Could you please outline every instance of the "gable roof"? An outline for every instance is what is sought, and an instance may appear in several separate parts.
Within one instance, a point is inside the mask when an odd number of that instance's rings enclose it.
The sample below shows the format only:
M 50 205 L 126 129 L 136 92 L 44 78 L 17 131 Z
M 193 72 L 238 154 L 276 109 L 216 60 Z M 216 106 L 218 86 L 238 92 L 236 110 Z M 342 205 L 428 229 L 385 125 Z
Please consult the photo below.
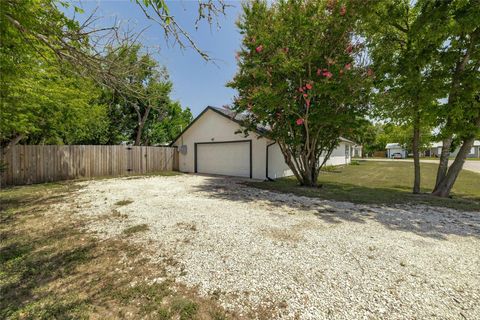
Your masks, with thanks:
M 213 111 L 222 116 L 230 120 L 235 122 L 241 126 L 242 126 L 242 123 L 246 118 L 244 114 L 241 114 L 225 108 L 220 108 L 208 106 L 179 134 L 168 146 L 172 146 L 190 127 L 209 110 Z M 258 126 L 256 130 L 259 134 L 265 133 L 269 131 L 269 128 L 262 126 Z M 356 143 L 340 136 L 340 141 L 347 142 L 354 144 Z
M 387 149 L 399 148 L 403 149 L 403 146 L 399 143 L 387 143 L 386 148 Z
M 200 118 L 209 110 L 210 110 L 226 118 L 239 124 L 240 125 L 242 125 L 242 121 L 245 119 L 245 115 L 239 114 L 231 110 L 230 110 L 223 108 L 218 108 L 210 106 L 208 106 L 181 132 L 169 145 L 171 146 Z M 257 132 L 261 133 L 265 131 L 259 130 Z

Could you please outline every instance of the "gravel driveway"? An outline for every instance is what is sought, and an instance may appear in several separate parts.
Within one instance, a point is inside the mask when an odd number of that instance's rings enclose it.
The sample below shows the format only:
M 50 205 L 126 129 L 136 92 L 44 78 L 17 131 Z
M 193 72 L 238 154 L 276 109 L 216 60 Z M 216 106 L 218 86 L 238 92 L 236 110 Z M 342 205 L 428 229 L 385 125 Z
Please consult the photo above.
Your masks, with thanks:
M 216 297 L 224 307 L 244 317 L 294 319 L 363 319 L 367 318 L 414 319 L 436 318 L 443 319 L 480 319 L 480 214 L 445 209 L 403 205 L 394 208 L 327 201 L 271 192 L 252 188 L 239 184 L 239 180 L 208 176 L 181 175 L 169 177 L 127 178 L 86 182 L 77 194 L 73 204 L 91 222 L 89 228 L 103 237 L 119 236 L 126 227 L 147 223 L 149 230 L 131 235 L 131 239 L 153 249 L 152 259 L 160 261 L 169 258 L 177 262 L 168 270 L 178 282 L 194 287 L 203 295 Z M 108 214 L 114 210 L 127 218 L 107 221 L 93 218 Z M 115 205 L 119 200 L 133 200 L 129 205 Z

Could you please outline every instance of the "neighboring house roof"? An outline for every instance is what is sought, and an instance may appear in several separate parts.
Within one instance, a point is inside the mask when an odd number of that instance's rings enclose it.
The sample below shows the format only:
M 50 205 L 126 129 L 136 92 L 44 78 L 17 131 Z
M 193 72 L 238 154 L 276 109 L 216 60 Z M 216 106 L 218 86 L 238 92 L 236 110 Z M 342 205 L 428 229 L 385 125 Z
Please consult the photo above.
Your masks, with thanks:
M 431 148 L 443 147 L 443 143 L 441 140 L 440 142 L 435 142 L 430 144 Z M 473 146 L 480 146 L 480 140 L 474 140 L 474 142 Z
M 169 145 L 171 146 L 199 119 L 199 118 L 209 110 L 216 112 L 216 113 L 225 117 L 241 125 L 246 118 L 245 114 L 240 114 L 229 109 L 224 108 L 220 108 L 208 106 L 179 134 Z M 258 126 L 256 131 L 260 134 L 263 134 L 269 131 L 269 128 L 265 126 Z M 356 143 L 340 136 L 340 141 L 354 144 Z
M 345 142 L 351 143 L 352 144 L 356 144 L 356 143 L 348 139 L 341 137 L 340 136 L 340 141 Z
M 390 149 L 399 148 L 403 149 L 403 146 L 401 144 L 397 143 L 387 143 L 386 148 L 386 149 Z

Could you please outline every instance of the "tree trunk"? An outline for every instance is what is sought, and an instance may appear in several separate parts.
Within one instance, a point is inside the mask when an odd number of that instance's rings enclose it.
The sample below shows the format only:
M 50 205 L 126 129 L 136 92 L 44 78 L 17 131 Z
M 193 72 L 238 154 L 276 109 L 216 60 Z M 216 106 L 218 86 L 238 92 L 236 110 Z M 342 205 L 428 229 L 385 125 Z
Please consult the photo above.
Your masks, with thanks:
M 141 143 L 141 139 L 143 131 L 146 121 L 148 118 L 149 113 L 151 109 L 151 107 L 147 107 L 143 116 L 139 119 L 135 142 L 134 144 L 135 146 L 139 146 Z
M 455 182 L 459 174 L 462 169 L 465 162 L 467 156 L 474 143 L 475 139 L 475 135 L 471 135 L 466 139 L 463 140 L 463 143 L 453 163 L 448 169 L 448 171 L 444 178 L 438 183 L 438 185 L 432 194 L 437 196 L 444 197 L 448 197 Z M 477 128 L 480 128 L 480 117 L 477 117 L 474 122 L 474 126 Z
M 413 126 L 413 144 L 412 142 L 414 161 L 414 178 L 413 193 L 416 194 L 420 193 L 420 185 L 421 181 L 420 172 L 420 157 L 419 153 L 420 141 L 420 116 L 417 109 L 416 111 Z
M 442 140 L 442 149 L 440 157 L 440 160 L 437 172 L 436 181 L 435 186 L 433 191 L 434 193 L 437 189 L 440 183 L 445 177 L 447 173 L 448 167 L 448 163 L 452 141 L 453 140 L 452 136 L 451 136 Z
M 476 137 L 472 137 L 466 140 L 465 140 L 458 153 L 452 165 L 448 168 L 448 172 L 438 185 L 432 194 L 437 196 L 444 197 L 448 197 L 455 182 L 459 174 L 462 169 L 465 162 L 466 157 L 473 145 L 475 138 Z
M 6 155 L 6 154 L 10 148 L 19 143 L 25 136 L 24 134 L 18 134 L 18 135 L 11 140 L 10 140 L 6 146 L 2 148 L 2 152 L 1 153 L 2 155 Z
M 286 163 L 292 171 L 295 176 L 299 182 L 301 186 L 314 187 L 318 187 L 318 160 L 314 153 L 307 157 L 306 149 L 304 154 L 300 155 L 296 158 L 294 152 L 291 151 L 287 145 L 281 142 L 276 142 L 278 143 Z

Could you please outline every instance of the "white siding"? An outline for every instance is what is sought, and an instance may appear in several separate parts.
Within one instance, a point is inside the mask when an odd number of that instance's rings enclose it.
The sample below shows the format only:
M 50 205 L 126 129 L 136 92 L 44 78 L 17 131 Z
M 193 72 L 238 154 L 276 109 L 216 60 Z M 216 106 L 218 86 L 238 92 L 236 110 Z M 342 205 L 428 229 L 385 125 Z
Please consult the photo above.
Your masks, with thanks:
M 333 151 L 329 159 L 327 160 L 326 165 L 332 166 L 349 164 L 351 161 L 351 155 L 352 151 L 351 149 L 353 145 L 349 143 L 345 142 L 341 142 Z M 346 153 L 346 148 L 348 148 L 348 153 Z M 323 162 L 323 157 L 321 159 Z
M 187 145 L 187 150 L 186 154 L 179 153 L 179 170 L 182 172 L 194 172 L 194 144 L 200 142 L 236 141 L 250 139 L 252 140 L 252 178 L 257 179 L 265 179 L 266 157 L 266 139 L 258 139 L 257 133 L 251 133 L 246 137 L 240 133 L 234 133 L 242 128 L 235 122 L 211 110 L 207 110 L 173 145 L 180 147 L 182 145 Z M 240 158 L 237 161 L 242 162 Z
M 282 153 L 278 144 L 275 144 L 269 147 L 268 158 L 269 162 L 268 171 L 268 178 L 275 179 L 288 176 L 292 176 L 293 173 L 285 162 L 284 157 Z

